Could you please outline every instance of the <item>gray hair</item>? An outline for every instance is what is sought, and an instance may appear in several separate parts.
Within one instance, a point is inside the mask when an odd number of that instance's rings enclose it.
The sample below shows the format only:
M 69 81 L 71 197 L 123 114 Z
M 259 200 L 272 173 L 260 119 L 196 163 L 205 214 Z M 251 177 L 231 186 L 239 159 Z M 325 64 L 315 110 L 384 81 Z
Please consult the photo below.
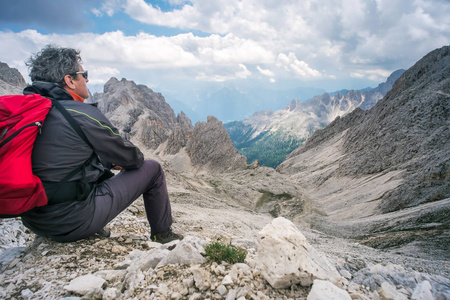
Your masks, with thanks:
M 51 45 L 51 44 L 44 47 L 40 52 L 29 58 L 26 64 L 30 69 L 29 75 L 32 81 L 42 81 L 58 83 L 64 86 L 64 76 L 74 74 L 79 71 L 79 65 L 81 62 L 80 51 L 70 48 L 63 48 L 56 45 Z

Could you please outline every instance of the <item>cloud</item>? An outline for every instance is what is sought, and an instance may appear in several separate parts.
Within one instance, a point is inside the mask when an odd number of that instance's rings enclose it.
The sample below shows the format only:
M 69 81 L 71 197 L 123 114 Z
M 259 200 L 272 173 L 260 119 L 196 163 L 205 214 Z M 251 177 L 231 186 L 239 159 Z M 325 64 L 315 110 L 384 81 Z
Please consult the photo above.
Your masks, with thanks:
M 381 82 L 385 80 L 391 73 L 392 75 L 393 70 L 391 71 L 386 70 L 382 69 L 373 69 L 371 70 L 360 70 L 353 72 L 350 73 L 350 77 L 355 78 L 368 78 L 373 81 L 377 82 Z
M 235 0 L 163 0 L 159 1 L 127 0 L 81 1 L 80 6 L 61 0 L 55 0 L 54 5 L 40 6 L 33 1 L 17 0 L 0 13 L 0 39 L 5 47 L 0 48 L 0 57 L 21 71 L 26 72 L 25 67 L 16 65 L 49 43 L 81 49 L 86 67 L 93 71 L 105 67 L 111 68 L 110 74 L 121 75 L 141 83 L 164 84 L 168 81 L 182 80 L 186 81 L 201 80 L 225 81 L 241 78 L 258 80 L 263 75 L 280 84 L 284 79 L 296 83 L 313 78 L 316 83 L 327 78 L 327 83 L 345 78 L 356 78 L 361 82 L 375 81 L 395 69 L 407 68 L 431 50 L 450 44 L 450 3 L 446 0 L 336 0 L 306 1 L 288 0 L 279 1 Z M 114 24 L 98 34 L 88 33 L 82 28 L 93 19 L 102 24 Z M 117 29 L 116 21 L 127 22 L 138 23 L 139 31 L 132 34 Z M 44 30 L 20 30 L 15 33 L 1 28 L 8 28 L 8 22 L 24 23 L 27 28 L 44 28 Z M 99 80 L 107 80 L 108 73 L 98 73 Z M 73 28 L 72 34 L 62 30 Z M 26 7 L 34 9 L 29 15 Z M 49 16 L 53 13 L 57 14 L 54 19 Z M 16 7 L 11 11 L 7 12 L 9 7 Z M 176 29 L 165 31 L 168 27 Z
M 273 77 L 275 75 L 272 71 L 264 69 L 263 69 L 259 66 L 257 66 L 257 70 L 262 74 L 269 77 Z
M 291 0 L 279 1 L 230 0 L 226 1 L 214 0 L 169 1 L 176 5 L 170 10 L 164 10 L 143 0 L 106 0 L 103 5 L 114 11 L 122 11 L 141 23 L 191 30 L 197 30 L 211 34 L 226 35 L 231 34 L 268 48 L 274 53 L 294 53 L 311 66 L 313 60 L 322 60 L 324 65 L 329 63 L 331 59 L 342 64 L 353 63 L 354 57 L 358 58 L 356 64 L 388 64 L 401 58 L 403 64 L 408 60 L 418 58 L 426 52 L 450 42 L 450 22 L 448 16 L 450 12 L 450 4 L 447 0 L 422 1 L 399 0 L 394 2 L 386 0 L 342 0 L 304 1 Z M 409 55 L 400 54 L 407 50 Z
M 278 56 L 277 61 L 277 65 L 282 68 L 283 68 L 287 71 L 291 72 L 297 76 L 304 78 L 319 77 L 321 76 L 320 72 L 311 68 L 303 61 L 299 61 L 294 53 L 291 52 L 287 55 L 281 52 Z
M 218 82 L 222 82 L 235 79 L 244 79 L 248 78 L 251 74 L 251 73 L 244 64 L 239 64 L 237 70 L 229 69 L 228 70 L 228 74 L 224 73 L 226 72 L 220 72 L 223 74 L 219 74 L 216 72 L 200 72 L 196 77 L 197 80 L 205 81 Z
M 91 70 L 91 82 L 97 76 L 95 83 L 106 82 L 112 76 L 123 73 L 122 70 L 129 69 L 141 69 L 150 72 L 165 72 L 180 73 L 174 76 L 185 76 L 202 80 L 222 81 L 251 76 L 251 72 L 247 69 L 246 64 L 266 63 L 273 60 L 273 54 L 253 42 L 230 35 L 223 37 L 216 35 L 205 37 L 197 37 L 190 33 L 169 37 L 159 37 L 141 32 L 135 36 L 127 36 L 119 31 L 97 34 L 85 33 L 76 35 L 75 40 L 73 35 L 43 35 L 34 30 L 27 30 L 16 34 L 11 32 L 0 32 L 0 39 L 19 51 L 10 51 L 0 48 L 0 56 L 8 61 L 26 60 L 32 53 L 36 53 L 47 44 L 52 43 L 65 47 L 71 47 L 80 49 L 84 65 Z M 185 70 L 180 72 L 174 71 L 178 69 Z

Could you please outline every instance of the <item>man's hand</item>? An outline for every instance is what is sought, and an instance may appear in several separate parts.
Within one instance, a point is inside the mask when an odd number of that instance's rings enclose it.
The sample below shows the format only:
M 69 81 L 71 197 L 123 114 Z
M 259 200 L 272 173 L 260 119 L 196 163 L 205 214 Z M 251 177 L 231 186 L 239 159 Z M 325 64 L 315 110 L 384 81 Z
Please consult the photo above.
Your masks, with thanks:
M 112 169 L 115 170 L 119 170 L 120 172 L 124 171 L 124 168 L 120 166 L 118 166 L 114 164 L 112 164 Z

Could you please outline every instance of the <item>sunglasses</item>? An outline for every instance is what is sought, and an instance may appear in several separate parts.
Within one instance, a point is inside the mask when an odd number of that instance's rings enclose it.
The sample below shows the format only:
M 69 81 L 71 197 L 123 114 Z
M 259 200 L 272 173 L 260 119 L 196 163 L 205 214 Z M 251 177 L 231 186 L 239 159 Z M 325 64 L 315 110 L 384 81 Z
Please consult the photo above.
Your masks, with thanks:
M 74 73 L 75 75 L 78 74 L 82 74 L 82 76 L 86 79 L 88 79 L 88 71 L 86 70 L 82 72 L 78 72 Z

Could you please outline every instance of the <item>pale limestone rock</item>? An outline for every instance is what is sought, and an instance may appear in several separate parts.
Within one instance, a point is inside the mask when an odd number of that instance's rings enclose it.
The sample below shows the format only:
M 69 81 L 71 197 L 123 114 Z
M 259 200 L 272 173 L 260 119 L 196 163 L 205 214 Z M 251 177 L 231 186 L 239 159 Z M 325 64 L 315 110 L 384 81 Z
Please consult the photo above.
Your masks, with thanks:
M 151 268 L 155 268 L 170 252 L 168 249 L 158 248 L 160 249 L 155 249 L 151 251 L 150 252 L 146 257 L 142 259 L 140 263 L 141 265 L 141 271 L 145 271 Z
M 227 288 L 223 285 L 219 285 L 217 289 L 217 290 L 221 296 L 227 295 L 226 294 L 227 292 Z
M 407 300 L 408 298 L 404 295 L 397 291 L 396 287 L 393 285 L 387 282 L 383 282 L 379 291 L 378 291 L 383 300 Z
M 34 294 L 30 289 L 24 289 L 26 290 L 22 290 L 21 293 L 22 299 L 27 300 L 32 298 Z
M 210 273 L 198 267 L 192 267 L 191 270 L 193 274 L 195 285 L 200 291 L 204 291 L 210 288 L 211 286 L 211 282 Z
M 352 300 L 351 296 L 346 291 L 339 288 L 330 282 L 329 281 L 319 280 L 315 279 L 311 290 L 307 297 L 307 300 L 321 300 L 325 299 L 330 300 Z
M 184 241 L 179 242 L 178 245 L 159 262 L 156 267 L 157 268 L 164 266 L 168 264 L 201 264 L 206 260 L 195 247 L 190 244 L 191 243 Z
M 424 281 L 420 283 L 419 283 L 414 290 L 414 291 L 411 297 L 411 300 L 434 300 L 434 298 L 431 291 L 432 289 L 432 287 L 429 281 Z
M 228 285 L 232 285 L 233 283 L 233 281 L 230 275 L 226 275 L 223 279 L 222 281 L 222 285 L 226 286 Z
M 299 283 L 303 286 L 310 286 L 314 279 L 328 280 L 338 285 L 341 281 L 341 277 L 335 267 L 331 265 L 329 261 L 315 250 L 307 241 L 303 235 L 292 222 L 282 217 L 275 219 L 258 233 L 258 245 L 257 256 L 258 264 L 262 274 L 272 287 L 277 288 L 285 288 L 295 284 Z
M 198 300 L 202 299 L 202 295 L 199 293 L 195 293 L 188 299 L 191 300 Z
M 340 273 L 343 277 L 349 280 L 353 278 L 352 277 L 351 273 L 346 270 L 341 270 Z
M 106 281 L 102 278 L 90 274 L 82 276 L 81 276 L 74 279 L 66 286 L 63 288 L 71 292 L 81 295 L 85 295 L 91 291 L 97 288 L 101 288 Z
M 234 300 L 236 299 L 237 291 L 238 290 L 231 289 L 233 290 L 229 290 L 227 295 L 225 299 L 228 300 Z
M 133 270 L 128 270 L 128 272 L 125 276 L 124 280 L 122 284 L 122 291 L 127 289 L 127 293 L 131 295 L 134 293 L 136 286 L 145 279 L 145 275 L 143 273 L 140 269 L 131 269 Z
M 103 296 L 103 300 L 114 300 L 118 298 L 120 294 L 120 291 L 115 288 L 108 288 L 104 291 Z
M 112 283 L 119 281 L 127 274 L 126 270 L 104 270 L 94 273 L 95 276 L 100 277 L 106 280 L 107 282 Z

